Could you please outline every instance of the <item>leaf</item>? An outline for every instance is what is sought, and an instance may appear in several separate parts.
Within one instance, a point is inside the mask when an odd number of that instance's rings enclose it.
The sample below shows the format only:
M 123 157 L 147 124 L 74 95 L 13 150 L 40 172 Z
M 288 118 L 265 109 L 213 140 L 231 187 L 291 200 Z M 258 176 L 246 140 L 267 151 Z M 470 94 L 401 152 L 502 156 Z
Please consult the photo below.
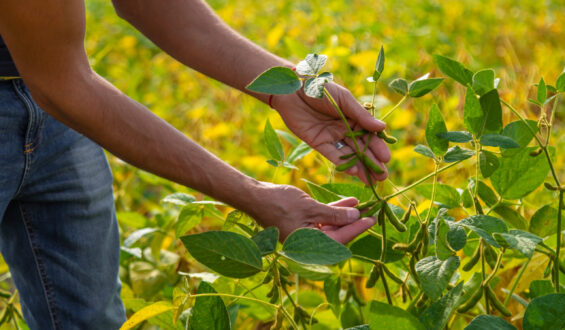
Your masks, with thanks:
M 402 309 L 379 301 L 374 300 L 370 302 L 369 323 L 369 329 L 385 329 L 406 330 L 425 329 L 419 320 L 410 313 Z
M 375 69 L 373 75 L 372 74 L 373 82 L 375 82 L 376 83 L 379 79 L 384 69 L 385 59 L 384 49 L 383 46 L 381 46 L 377 60 L 375 65 Z
M 455 253 L 454 249 L 450 245 L 447 240 L 447 235 L 450 229 L 449 225 L 446 222 L 443 217 L 439 216 L 434 219 L 433 227 L 430 233 L 433 237 L 435 248 L 436 255 L 438 259 L 443 261 L 454 255 Z M 466 234 L 463 228 L 463 233 L 466 240 Z
M 546 237 L 552 235 L 556 233 L 556 227 L 554 224 L 557 218 L 557 210 L 550 205 L 552 204 L 548 204 L 543 206 L 535 212 L 530 221 L 529 231 L 541 237 Z
M 533 299 L 534 298 L 540 297 L 545 295 L 555 293 L 555 288 L 554 290 L 553 283 L 549 280 L 535 280 L 530 283 L 529 290 L 529 298 Z
M 523 330 L 535 330 L 562 329 L 565 325 L 565 319 L 563 316 L 565 313 L 565 294 L 561 293 L 554 294 L 551 294 L 536 298 L 530 301 L 526 309 L 523 320 Z
M 285 262 L 289 270 L 293 273 L 298 275 L 302 278 L 307 279 L 314 281 L 322 281 L 330 277 L 333 273 L 331 269 L 327 266 L 315 265 L 308 265 L 295 262 L 289 259 L 286 259 Z
M 238 210 L 234 210 L 230 212 L 229 212 L 224 223 L 222 227 L 222 230 L 226 230 L 230 229 L 244 217 L 244 213 Z
M 167 203 L 183 206 L 189 203 L 196 201 L 195 197 L 191 195 L 184 193 L 177 192 L 167 196 L 162 200 L 162 202 Z
M 123 246 L 127 248 L 131 247 L 137 241 L 144 236 L 154 232 L 160 230 L 160 228 L 145 228 L 138 230 L 129 235 L 123 242 Z
M 472 141 L 472 136 L 473 135 L 468 132 L 464 131 L 453 131 L 449 132 L 445 132 L 439 133 L 437 135 L 438 138 L 444 139 L 450 142 L 459 143 L 464 143 Z
M 522 149 L 513 156 L 500 158 L 500 167 L 491 175 L 491 181 L 493 188 L 497 191 L 499 195 L 506 199 L 510 200 L 522 198 L 530 193 L 542 184 L 549 171 L 549 166 L 545 155 L 541 154 L 534 157 L 530 156 L 531 152 L 538 148 L 530 147 Z M 555 149 L 550 149 L 552 155 Z
M 547 98 L 547 86 L 542 76 L 538 85 L 537 92 L 537 100 L 540 104 L 544 104 Z
M 440 204 L 448 208 L 454 208 L 459 207 L 460 201 L 460 196 L 458 191 L 454 188 L 446 184 L 436 183 L 436 189 L 435 202 Z M 430 199 L 432 194 L 433 184 L 422 184 L 415 187 L 415 190 L 424 197 Z
M 190 330 L 209 329 L 223 330 L 232 328 L 227 309 L 221 297 L 217 296 L 204 296 L 202 297 L 197 297 L 194 306 L 192 307 L 190 317 L 188 322 Z M 209 283 L 202 281 L 198 287 L 197 294 L 202 294 L 217 293 Z
M 531 131 L 532 130 L 537 133 L 538 130 L 537 121 L 527 119 L 527 124 L 520 120 L 512 122 L 505 126 L 503 130 L 502 134 L 511 138 L 519 144 L 521 149 L 522 148 L 526 147 L 531 141 L 534 137 Z M 501 150 L 504 156 L 510 156 L 514 154 L 516 150 L 509 149 L 511 150 Z M 531 130 L 526 127 L 529 126 Z
M 475 152 L 472 150 L 461 148 L 459 146 L 455 146 L 453 147 L 448 149 L 443 158 L 443 161 L 448 163 L 450 162 L 454 162 L 467 159 L 473 156 L 474 156 Z
M 407 94 L 408 90 L 408 84 L 406 80 L 402 78 L 398 78 L 394 80 L 388 85 L 394 90 L 394 91 L 404 96 Z
M 432 150 L 427 146 L 420 144 L 418 144 L 414 149 L 414 151 L 424 156 L 428 157 L 432 159 L 435 159 L 435 156 Z
M 489 206 L 491 206 L 495 204 L 499 199 L 498 197 L 490 187 L 486 185 L 483 181 L 479 181 L 478 192 L 479 197 Z M 475 181 L 471 179 L 470 183 L 470 187 L 472 190 L 474 189 Z
M 479 315 L 473 319 L 470 324 L 463 329 L 466 330 L 483 330 L 487 329 L 492 330 L 514 330 L 517 328 L 507 322 L 503 319 L 499 317 L 491 315 Z
M 262 256 L 264 256 L 275 252 L 277 244 L 279 237 L 279 231 L 277 227 L 269 227 L 261 231 L 251 238 L 256 244 L 260 251 Z
M 172 310 L 175 308 L 170 302 L 166 301 L 159 301 L 143 308 L 131 316 L 120 328 L 120 330 L 126 330 L 134 328 L 137 325 L 151 318 L 164 313 Z
M 481 130 L 478 132 L 477 137 L 490 133 L 499 133 L 502 128 L 502 110 L 498 92 L 496 89 L 494 89 L 480 97 L 479 102 L 480 100 L 481 107 L 483 114 L 483 121 Z
M 356 184 L 352 183 L 329 183 L 321 185 L 322 187 L 340 196 L 349 197 L 355 197 L 361 202 L 363 202 L 372 199 L 373 194 L 370 188 Z
M 434 301 L 438 299 L 446 288 L 450 280 L 457 270 L 460 264 L 460 260 L 458 256 L 452 256 L 443 261 L 434 256 L 430 256 L 418 261 L 416 265 L 416 272 L 420 280 L 421 287 L 429 298 Z
M 489 133 L 491 134 L 486 134 L 481 137 L 480 142 L 482 145 L 496 147 L 505 148 L 509 149 L 510 148 L 520 148 L 520 144 L 519 144 L 511 138 L 507 136 L 494 133 Z
M 469 87 L 466 91 L 464 107 L 464 123 L 466 128 L 470 132 L 475 136 L 480 137 L 480 132 L 482 131 L 484 116 L 479 99 L 477 98 L 473 89 Z
M 558 78 L 555 85 L 556 89 L 560 92 L 565 92 L 565 72 L 563 72 Z
M 336 317 L 339 317 L 340 313 L 341 305 L 340 296 L 341 284 L 341 280 L 339 276 L 335 275 L 328 278 L 324 281 L 324 291 L 327 300 L 330 305 L 333 312 Z
M 437 137 L 437 135 L 443 133 L 447 132 L 446 126 L 442 116 L 436 104 L 434 104 L 430 110 L 427 124 L 425 132 L 426 139 L 429 146 L 435 155 L 442 157 L 446 152 L 449 146 L 449 142 L 447 140 Z
M 472 87 L 475 92 L 480 95 L 483 95 L 495 88 L 494 84 L 495 74 L 494 70 L 490 69 L 487 69 L 476 72 L 473 76 L 472 81 Z
M 432 303 L 422 314 L 419 319 L 426 328 L 427 329 L 443 329 L 447 324 L 452 314 L 458 306 L 457 304 L 462 294 L 463 285 L 460 283 L 452 289 L 438 301 Z
M 490 177 L 499 166 L 500 163 L 497 156 L 493 153 L 489 151 L 485 150 L 481 150 L 480 154 L 479 155 L 479 166 L 482 174 L 484 178 L 486 178 Z
M 255 274 L 262 270 L 261 253 L 255 242 L 244 236 L 236 233 L 225 231 L 208 231 L 206 232 L 180 237 L 189 252 L 196 260 L 222 275 L 235 278 L 244 278 Z
M 342 311 L 340 315 L 340 320 L 342 328 L 351 328 L 357 330 L 361 329 L 366 330 L 367 328 L 362 325 L 363 321 L 360 314 L 360 310 L 356 304 L 354 305 L 352 301 L 347 301 L 343 306 Z
M 296 67 L 296 72 L 300 75 L 317 75 L 319 71 L 325 64 L 327 60 L 327 56 L 323 55 L 313 54 L 308 54 L 305 59 L 299 62 Z
M 303 142 L 299 144 L 291 150 L 289 156 L 288 154 L 287 162 L 292 164 L 293 163 L 303 158 L 312 151 L 312 148 L 307 144 Z
M 525 230 L 528 226 L 526 219 L 513 209 L 505 205 L 499 205 L 494 208 L 494 212 L 501 216 L 505 222 L 518 229 Z
M 252 81 L 246 88 L 248 90 L 260 93 L 278 95 L 291 94 L 297 91 L 302 85 L 296 73 L 290 69 L 285 67 L 273 67 L 264 72 Z
M 532 256 L 534 251 L 536 247 L 542 240 L 541 238 L 533 234 L 520 230 L 511 230 L 507 233 L 494 233 L 495 237 L 499 243 L 501 242 L 500 238 L 506 242 L 506 246 L 513 249 L 517 250 L 525 256 L 529 258 Z
M 306 180 L 304 180 L 310 190 L 312 197 L 316 200 L 322 203 L 327 204 L 341 199 L 343 198 L 339 195 L 333 192 L 328 189 L 317 184 Z
M 473 72 L 464 67 L 461 63 L 446 57 L 439 55 L 434 55 L 435 61 L 442 73 L 455 80 L 465 86 L 472 84 Z
M 202 206 L 195 204 L 186 204 L 181 210 L 178 216 L 177 221 L 175 227 L 175 233 L 176 237 L 180 237 L 196 226 L 201 222 L 202 218 Z
M 333 74 L 325 72 L 321 74 L 317 77 L 308 79 L 305 83 L 304 87 L 304 91 L 307 96 L 315 98 L 324 98 L 324 88 L 325 84 L 333 80 Z
M 283 148 L 278 136 L 271 125 L 270 121 L 267 119 L 264 130 L 264 139 L 269 153 L 275 160 L 280 161 L 284 161 L 284 153 Z
M 351 252 L 343 245 L 335 241 L 319 230 L 310 228 L 300 228 L 291 233 L 285 241 L 280 253 L 286 257 L 294 261 L 305 264 L 318 265 L 328 265 L 335 264 L 348 259 L 351 257 Z
M 279 167 L 279 162 L 275 161 L 277 160 L 270 159 L 266 161 L 268 164 L 274 167 Z
M 431 79 L 416 80 L 410 83 L 408 87 L 409 92 L 409 96 L 416 98 L 421 97 L 427 94 L 437 88 L 442 82 L 445 78 L 429 78 Z
M 493 238 L 492 234 L 497 233 L 504 233 L 508 232 L 507 225 L 501 220 L 497 218 L 491 216 L 483 215 L 476 215 L 464 219 L 458 222 L 458 224 L 473 231 L 485 240 L 489 244 L 498 248 L 500 247 L 498 243 Z
M 381 239 L 371 235 L 366 235 L 355 241 L 350 247 L 352 254 L 362 256 L 369 259 L 378 260 L 380 257 L 382 249 L 382 241 Z M 400 260 L 405 256 L 404 252 L 394 250 L 392 247 L 396 242 L 389 239 L 387 239 L 386 243 L 386 251 L 384 261 L 386 263 L 391 263 Z

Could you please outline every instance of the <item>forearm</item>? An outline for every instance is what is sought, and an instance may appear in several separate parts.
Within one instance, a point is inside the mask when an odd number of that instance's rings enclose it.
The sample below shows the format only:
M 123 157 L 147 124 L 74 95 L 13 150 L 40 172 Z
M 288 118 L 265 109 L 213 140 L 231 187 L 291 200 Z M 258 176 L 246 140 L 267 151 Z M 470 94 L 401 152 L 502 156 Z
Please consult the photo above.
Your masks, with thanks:
M 276 66 L 292 66 L 291 63 L 268 52 L 246 39 L 226 25 L 203 0 L 169 0 L 165 6 L 161 0 L 114 0 L 114 4 L 118 13 L 148 37 L 163 50 L 184 64 L 213 78 L 246 92 L 245 86 L 261 73 L 271 67 Z M 249 93 L 262 100 L 267 103 L 267 95 Z

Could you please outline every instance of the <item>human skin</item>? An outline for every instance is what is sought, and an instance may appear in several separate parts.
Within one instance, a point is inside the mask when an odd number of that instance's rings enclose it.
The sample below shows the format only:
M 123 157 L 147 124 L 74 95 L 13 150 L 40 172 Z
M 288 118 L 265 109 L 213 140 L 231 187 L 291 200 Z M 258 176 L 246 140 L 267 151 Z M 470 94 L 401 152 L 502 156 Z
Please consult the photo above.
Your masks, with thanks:
M 319 203 L 297 188 L 258 181 L 241 173 L 198 145 L 143 106 L 118 90 L 90 68 L 84 47 L 85 25 L 85 9 L 83 0 L 1 0 L 0 5 L 0 33 L 6 42 L 22 78 L 30 90 L 35 101 L 48 113 L 63 123 L 88 137 L 127 162 L 163 177 L 195 189 L 248 213 L 263 226 L 278 226 L 283 239 L 296 228 L 317 226 L 337 241 L 346 243 L 375 223 L 373 218 L 359 219 L 359 211 L 352 207 L 358 202 L 350 198 L 330 205 Z M 241 36 L 224 24 L 204 2 L 199 0 L 172 0 L 164 2 L 159 0 L 113 0 L 117 12 L 169 54 L 190 67 L 267 102 L 268 96 L 247 92 L 244 87 L 255 77 L 272 66 L 292 66 L 288 62 L 262 49 Z M 342 163 L 338 156 L 352 152 L 350 145 L 338 151 L 332 143 L 343 138 L 346 128 L 328 101 L 308 98 L 300 92 L 286 96 L 275 96 L 273 105 L 288 126 L 295 134 L 336 164 Z M 332 83 L 328 88 L 354 127 L 375 131 L 384 130 L 384 124 L 370 116 L 345 88 Z M 383 164 L 389 160 L 390 152 L 381 139 L 373 139 L 368 149 L 370 157 L 385 169 Z M 368 182 L 361 167 L 354 167 L 348 172 Z M 386 179 L 386 172 L 372 177 L 378 180 Z

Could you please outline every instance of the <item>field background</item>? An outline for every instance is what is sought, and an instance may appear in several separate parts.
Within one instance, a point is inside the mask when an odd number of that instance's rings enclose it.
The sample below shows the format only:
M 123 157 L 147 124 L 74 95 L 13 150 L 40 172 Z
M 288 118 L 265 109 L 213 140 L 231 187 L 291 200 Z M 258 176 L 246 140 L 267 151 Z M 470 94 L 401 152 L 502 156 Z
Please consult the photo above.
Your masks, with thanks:
M 266 49 L 295 62 L 312 52 L 328 55 L 329 59 L 325 69 L 334 73 L 335 80 L 348 88 L 361 100 L 372 92 L 372 85 L 364 80 L 372 74 L 379 47 L 383 44 L 387 55 L 385 70 L 378 86 L 378 107 L 384 112 L 401 98 L 386 86 L 394 78 L 403 77 L 412 80 L 428 72 L 433 76 L 442 76 L 433 61 L 432 54 L 440 54 L 457 59 L 473 70 L 492 67 L 501 80 L 499 88 L 502 97 L 533 119 L 538 117 L 537 110 L 526 102 L 536 91 L 530 86 L 543 77 L 551 84 L 564 69 L 563 45 L 565 38 L 565 3 L 556 0 L 484 1 L 467 0 L 455 1 L 392 0 L 262 1 L 245 0 L 233 1 L 212 0 L 208 2 L 230 26 Z M 278 129 L 288 131 L 276 113 L 260 102 L 183 66 L 162 52 L 115 14 L 109 0 L 87 0 L 87 49 L 93 69 L 128 95 L 146 106 L 188 136 L 230 164 L 256 179 L 291 184 L 308 191 L 304 179 L 318 183 L 353 181 L 342 175 L 333 176 L 329 164 L 313 151 L 297 163 L 298 170 L 276 169 L 265 162 L 269 157 L 263 139 L 263 128 L 267 119 Z M 162 228 L 163 224 L 177 216 L 179 209 L 161 200 L 173 192 L 186 192 L 201 200 L 207 198 L 199 193 L 136 169 L 109 155 L 114 174 L 114 188 L 122 238 L 143 227 L 160 228 L 165 231 L 158 240 L 153 236 L 144 237 L 134 246 L 162 251 L 158 262 L 147 252 L 143 262 L 126 252 L 122 254 L 123 295 L 129 314 L 152 301 L 172 300 L 174 288 L 182 287 L 184 279 L 176 271 L 195 272 L 206 271 L 188 256 L 175 238 L 174 228 Z M 463 89 L 449 79 L 439 89 L 426 97 L 405 103 L 387 122 L 391 133 L 401 140 L 391 147 L 393 158 L 389 164 L 390 180 L 396 185 L 407 185 L 433 170 L 433 163 L 413 152 L 414 145 L 424 142 L 424 130 L 429 107 L 434 103 L 439 104 L 449 130 L 463 130 L 462 114 Z M 271 317 L 268 311 L 252 307 L 240 310 L 236 329 L 252 329 Z M 551 195 L 540 190 L 524 200 L 524 216 L 528 220 L 534 211 L 551 200 Z M 214 215 L 207 215 L 191 232 L 221 227 L 223 217 L 232 209 L 220 206 Z M 466 171 L 473 167 L 461 166 L 440 176 L 440 181 L 461 188 L 466 187 Z M 302 301 L 313 306 L 323 300 L 319 281 L 303 284 L 306 294 Z M 562 104 L 558 110 L 553 144 L 558 150 L 565 150 L 565 135 L 561 134 L 565 112 Z M 337 323 L 330 311 L 320 311 L 321 329 L 333 329 Z M 533 278 L 540 278 L 541 266 L 524 275 L 522 292 Z M 1 262 L 0 274 L 4 274 L 2 286 L 8 290 L 10 283 L 7 266 Z M 502 281 L 513 276 L 512 266 L 501 272 Z M 382 297 L 378 289 L 363 293 L 366 298 Z M 504 123 L 517 120 L 504 108 Z M 216 281 L 217 289 L 234 285 L 220 279 Z M 391 183 L 383 183 L 379 189 L 390 192 Z M 364 273 L 363 266 L 353 265 L 353 271 Z M 563 166 L 563 157 L 557 160 L 558 172 Z M 351 277 L 361 287 L 363 277 Z M 292 144 L 283 141 L 287 152 Z M 511 303 L 510 308 L 516 310 L 520 307 Z M 461 329 L 463 323 L 451 325 Z M 423 198 L 411 196 L 423 203 Z

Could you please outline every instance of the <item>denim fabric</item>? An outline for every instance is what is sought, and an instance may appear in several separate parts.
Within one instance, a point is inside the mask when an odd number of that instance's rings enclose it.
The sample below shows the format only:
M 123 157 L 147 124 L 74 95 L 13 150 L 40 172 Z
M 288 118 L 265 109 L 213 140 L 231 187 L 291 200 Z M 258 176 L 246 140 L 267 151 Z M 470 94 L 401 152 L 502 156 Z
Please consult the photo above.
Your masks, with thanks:
M 60 123 L 39 108 L 33 101 L 21 79 L 0 82 L 0 250 L 9 267 L 15 284 L 19 292 L 24 316 L 31 329 L 117 329 L 125 320 L 125 310 L 120 299 L 119 262 L 119 235 L 112 194 L 112 176 L 102 148 L 85 137 Z

